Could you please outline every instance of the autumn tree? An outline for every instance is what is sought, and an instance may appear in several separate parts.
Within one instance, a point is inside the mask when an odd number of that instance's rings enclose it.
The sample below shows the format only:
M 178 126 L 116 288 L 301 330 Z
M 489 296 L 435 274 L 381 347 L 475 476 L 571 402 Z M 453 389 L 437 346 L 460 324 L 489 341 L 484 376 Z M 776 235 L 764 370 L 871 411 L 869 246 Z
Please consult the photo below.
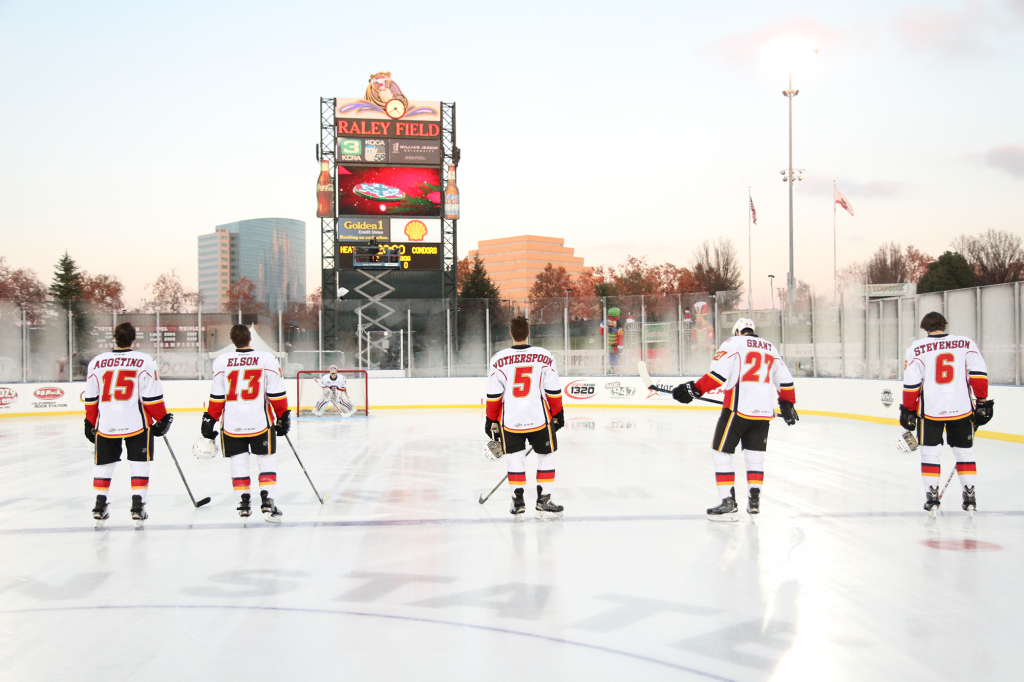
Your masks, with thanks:
M 992 285 L 1024 280 L 1024 250 L 1021 236 L 1005 231 L 990 229 L 977 237 L 962 235 L 952 242 L 953 250 L 962 254 L 966 259 L 975 273 L 977 285 Z
M 82 300 L 107 313 L 115 313 L 124 309 L 123 295 L 124 291 L 124 286 L 115 275 L 91 275 L 83 272 L 82 283 Z
M 201 294 L 197 291 L 186 288 L 176 270 L 172 269 L 170 272 L 161 274 L 154 283 L 146 284 L 146 289 L 151 292 L 151 297 L 146 303 L 143 309 L 147 312 L 178 313 L 196 312 L 202 300 Z
M 573 279 L 564 266 L 554 266 L 549 262 L 541 272 L 537 274 L 529 292 L 531 319 L 543 323 L 553 322 L 562 319 L 562 312 L 571 289 L 573 289 Z
M 228 288 L 229 312 L 239 311 L 243 314 L 269 314 L 269 310 L 266 304 L 258 300 L 255 284 L 247 278 L 242 277 Z
M 0 301 L 8 301 L 26 311 L 26 318 L 29 323 L 35 325 L 40 324 L 46 315 L 46 306 L 47 288 L 33 271 L 25 268 L 13 269 L 7 264 L 5 257 L 0 256 Z

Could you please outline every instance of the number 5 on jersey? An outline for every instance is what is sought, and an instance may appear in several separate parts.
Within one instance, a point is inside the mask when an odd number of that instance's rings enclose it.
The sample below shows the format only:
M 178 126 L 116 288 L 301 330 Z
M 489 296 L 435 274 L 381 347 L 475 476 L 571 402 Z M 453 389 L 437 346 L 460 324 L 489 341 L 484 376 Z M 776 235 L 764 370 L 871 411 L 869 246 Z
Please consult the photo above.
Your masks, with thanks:
M 527 397 L 531 393 L 532 383 L 531 376 L 533 369 L 532 365 L 525 367 L 517 367 L 514 377 L 512 393 L 514 397 L 521 398 Z

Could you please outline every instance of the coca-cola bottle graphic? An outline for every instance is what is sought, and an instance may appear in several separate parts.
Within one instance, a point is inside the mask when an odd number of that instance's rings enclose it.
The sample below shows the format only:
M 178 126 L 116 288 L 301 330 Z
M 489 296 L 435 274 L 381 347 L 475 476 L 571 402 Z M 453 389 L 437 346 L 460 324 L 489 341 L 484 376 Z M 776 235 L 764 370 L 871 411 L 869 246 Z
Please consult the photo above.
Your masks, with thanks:
M 455 174 L 455 165 L 448 165 L 447 185 L 445 191 L 445 199 L 444 210 L 445 218 L 449 220 L 458 220 L 460 213 L 460 207 L 459 192 L 456 185 Z
M 335 194 L 334 183 L 330 171 L 330 162 L 327 160 L 321 160 L 321 171 L 318 179 L 317 188 L 317 217 L 322 218 L 333 218 L 335 215 Z

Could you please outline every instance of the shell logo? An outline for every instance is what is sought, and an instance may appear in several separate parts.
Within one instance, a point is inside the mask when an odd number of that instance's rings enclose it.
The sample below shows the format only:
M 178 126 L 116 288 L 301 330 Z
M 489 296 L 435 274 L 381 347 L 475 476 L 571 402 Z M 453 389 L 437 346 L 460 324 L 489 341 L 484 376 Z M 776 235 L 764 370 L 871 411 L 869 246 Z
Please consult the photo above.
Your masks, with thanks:
M 64 392 L 62 389 L 55 387 L 44 387 L 35 390 L 33 394 L 37 399 L 44 400 L 55 400 L 64 396 Z
M 421 220 L 411 220 L 406 225 L 404 229 L 405 235 L 412 241 L 423 241 L 427 233 L 427 227 Z

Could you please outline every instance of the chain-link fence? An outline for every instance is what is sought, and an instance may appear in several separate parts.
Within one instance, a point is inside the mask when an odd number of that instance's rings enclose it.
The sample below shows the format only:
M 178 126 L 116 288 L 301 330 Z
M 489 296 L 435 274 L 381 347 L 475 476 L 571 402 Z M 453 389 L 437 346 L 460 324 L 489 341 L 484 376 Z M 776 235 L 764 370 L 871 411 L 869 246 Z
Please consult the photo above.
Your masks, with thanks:
M 918 327 L 921 316 L 935 310 L 949 319 L 949 333 L 968 335 L 980 345 L 993 383 L 1019 385 L 1022 377 L 1021 283 L 1011 284 L 876 300 L 862 296 L 853 287 L 838 295 L 818 296 L 808 289 L 776 309 L 747 310 L 743 292 L 609 297 L 567 297 L 525 301 L 499 300 L 387 299 L 368 305 L 366 300 L 337 300 L 338 334 L 325 344 L 322 311 L 303 307 L 267 314 L 215 313 L 112 313 L 79 306 L 69 311 L 56 305 L 30 312 L 0 299 L 0 383 L 83 381 L 88 361 L 113 346 L 113 327 L 129 321 L 137 328 L 136 348 L 155 357 L 165 379 L 210 378 L 211 356 L 230 345 L 229 328 L 240 321 L 254 329 L 253 347 L 278 353 L 288 378 L 303 370 L 338 367 L 385 371 L 394 376 L 485 376 L 490 355 L 512 344 L 508 327 L 512 317 L 525 314 L 531 322 L 531 343 L 552 351 L 562 376 L 636 375 L 637 361 L 645 359 L 653 375 L 695 376 L 705 372 L 715 351 L 740 317 L 753 317 L 759 335 L 778 345 L 795 376 L 902 379 L 903 354 L 911 341 L 924 335 Z

